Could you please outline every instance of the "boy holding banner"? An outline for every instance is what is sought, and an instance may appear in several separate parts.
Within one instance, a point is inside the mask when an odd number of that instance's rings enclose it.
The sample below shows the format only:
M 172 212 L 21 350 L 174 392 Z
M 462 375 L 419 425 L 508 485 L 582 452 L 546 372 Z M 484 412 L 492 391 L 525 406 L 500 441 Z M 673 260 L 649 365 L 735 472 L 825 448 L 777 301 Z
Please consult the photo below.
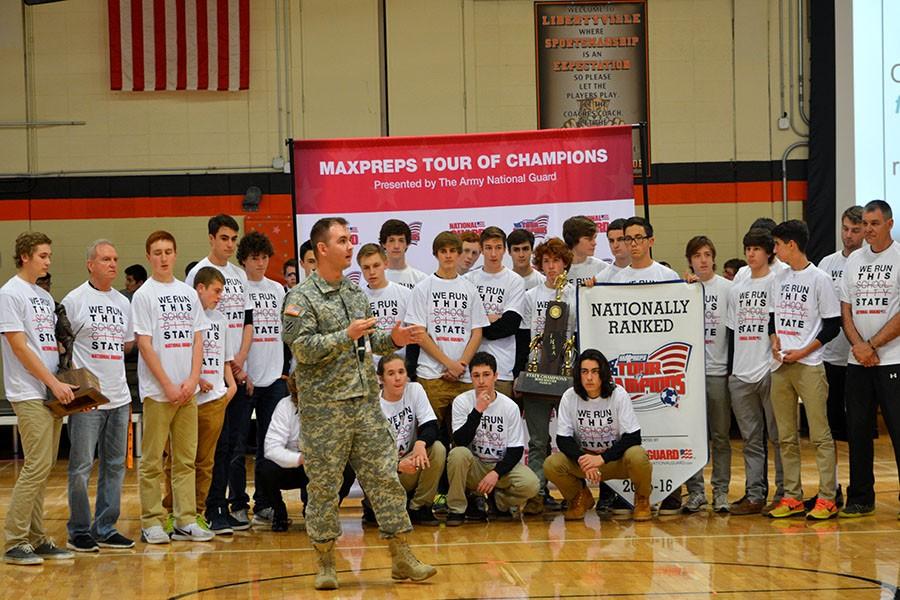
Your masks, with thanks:
M 774 259 L 774 242 L 769 231 L 762 228 L 752 228 L 743 238 L 744 252 L 750 271 L 750 275 L 734 282 L 728 296 L 726 320 L 730 352 L 728 384 L 733 412 L 742 436 L 746 480 L 745 495 L 729 507 L 732 515 L 767 514 L 779 504 L 784 494 L 782 464 L 777 426 L 770 396 L 771 381 L 770 366 L 770 343 L 767 335 L 770 286 L 775 275 L 770 266 Z M 772 503 L 765 505 L 768 494 L 767 461 L 767 436 L 772 442 L 774 450 L 776 487 Z
M 636 492 L 633 515 L 635 521 L 651 520 L 650 502 L 652 469 L 647 453 L 641 445 L 640 425 L 633 409 L 631 398 L 624 388 L 614 383 L 609 363 L 603 354 L 595 349 L 586 349 L 575 361 L 573 371 L 574 385 L 565 392 L 559 403 L 559 422 L 556 439 L 561 452 L 551 455 L 544 463 L 544 470 L 548 480 L 554 483 L 561 491 L 568 504 L 564 520 L 579 520 L 594 504 L 594 499 L 586 483 L 612 479 L 630 479 Z
M 708 236 L 694 236 L 687 244 L 685 253 L 691 272 L 686 278 L 690 281 L 698 281 L 703 285 L 705 326 L 705 361 L 706 373 L 705 382 L 709 436 L 712 443 L 712 455 L 713 467 L 711 481 L 713 489 L 713 511 L 726 514 L 729 510 L 728 493 L 731 471 L 731 452 L 730 439 L 731 409 L 727 386 L 728 346 L 724 324 L 727 297 L 732 283 L 715 273 L 716 248 Z M 686 482 L 689 494 L 684 506 L 684 512 L 699 512 L 707 503 L 704 487 L 703 468 Z
M 840 332 L 840 305 L 830 277 L 807 259 L 805 249 L 810 235 L 806 224 L 798 220 L 788 220 L 779 225 L 772 231 L 776 253 L 789 268 L 778 274 L 772 284 L 769 327 L 773 357 L 783 364 L 773 371 L 771 396 L 779 433 L 785 481 L 785 496 L 769 516 L 775 519 L 804 514 L 800 472 L 801 468 L 797 415 L 798 396 L 802 397 L 810 431 L 810 439 L 816 448 L 816 462 L 819 474 L 819 491 L 815 507 L 806 514 L 810 519 L 830 519 L 839 513 L 835 503 L 836 482 L 834 445 L 827 419 L 827 404 L 828 387 L 822 357 L 822 348 Z

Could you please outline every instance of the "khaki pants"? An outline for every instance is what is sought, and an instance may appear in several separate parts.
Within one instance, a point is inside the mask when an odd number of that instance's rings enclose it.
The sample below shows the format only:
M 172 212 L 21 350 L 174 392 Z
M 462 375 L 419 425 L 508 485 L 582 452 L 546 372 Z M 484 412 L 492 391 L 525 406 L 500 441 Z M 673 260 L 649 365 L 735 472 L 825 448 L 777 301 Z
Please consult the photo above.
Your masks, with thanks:
M 16 416 L 25 459 L 13 489 L 5 523 L 5 549 L 8 550 L 21 544 L 29 543 L 36 548 L 47 540 L 44 529 L 43 516 L 44 496 L 48 479 L 57 457 L 62 421 L 54 416 L 44 405 L 42 400 L 28 400 L 10 403 Z
M 167 514 L 162 504 L 163 466 L 163 456 L 167 442 L 171 442 L 173 506 L 176 525 L 185 526 L 196 520 L 195 474 L 195 463 L 197 451 L 197 406 L 194 397 L 185 405 L 176 406 L 168 402 L 159 402 L 148 397 L 143 401 L 143 425 L 142 456 L 139 471 L 139 486 L 142 511 L 141 528 L 148 528 L 155 525 L 163 526 Z
M 427 450 L 427 457 L 431 466 L 423 471 L 414 473 L 397 473 L 401 484 L 407 492 L 415 490 L 414 494 L 409 504 L 410 508 L 414 510 L 426 506 L 431 506 L 437 490 L 438 484 L 446 462 L 446 449 L 440 441 L 436 441 Z
M 197 407 L 197 447 L 195 465 L 195 486 L 196 510 L 198 514 L 204 514 L 212 476 L 216 446 L 223 427 L 225 412 L 228 403 L 224 395 L 222 398 L 202 404 Z M 163 499 L 163 507 L 171 513 L 173 499 L 172 494 L 171 467 L 171 447 L 167 442 L 164 457 L 164 462 L 166 494 Z
M 452 402 L 457 396 L 472 389 L 472 384 L 456 381 L 453 382 L 439 378 L 435 379 L 419 379 L 418 381 L 424 389 L 437 418 L 440 427 L 450 427 L 451 418 Z
M 778 430 L 784 478 L 784 496 L 803 501 L 799 437 L 798 432 L 798 396 L 802 398 L 809 425 L 810 440 L 816 449 L 816 462 L 819 475 L 818 497 L 831 501 L 835 499 L 836 484 L 834 444 L 827 419 L 827 406 L 828 386 L 823 364 L 812 366 L 800 363 L 784 364 L 771 374 L 771 399 Z
M 464 513 L 467 507 L 466 490 L 474 490 L 485 475 L 494 469 L 495 464 L 484 462 L 475 457 L 467 447 L 457 447 L 452 449 L 447 460 L 447 470 L 449 481 L 449 490 L 447 496 L 447 503 L 451 512 Z M 507 511 L 513 506 L 520 507 L 539 492 L 539 482 L 532 470 L 520 463 L 508 473 L 500 477 L 494 489 L 494 497 L 498 510 Z
M 652 466 L 645 450 L 640 446 L 633 446 L 628 448 L 622 458 L 604 464 L 600 469 L 602 480 L 621 479 L 630 479 L 637 494 L 643 495 L 649 498 L 651 491 Z M 561 452 L 553 454 L 544 461 L 544 472 L 548 480 L 556 485 L 567 501 L 572 501 L 584 486 L 585 474 L 577 463 Z
M 495 391 L 499 392 L 506 396 L 515 401 L 513 390 L 513 381 L 497 380 L 495 383 Z

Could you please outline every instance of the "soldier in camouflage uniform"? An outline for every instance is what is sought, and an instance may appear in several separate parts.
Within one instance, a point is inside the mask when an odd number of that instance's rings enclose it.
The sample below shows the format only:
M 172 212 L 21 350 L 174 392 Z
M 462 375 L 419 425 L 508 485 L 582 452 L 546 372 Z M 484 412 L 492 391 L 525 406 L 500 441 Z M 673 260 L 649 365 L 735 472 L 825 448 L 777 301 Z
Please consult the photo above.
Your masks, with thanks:
M 317 222 L 311 232 L 311 240 L 318 262 L 318 270 L 288 293 L 283 310 L 283 340 L 289 345 L 297 363 L 293 375 L 298 391 L 305 467 L 309 479 L 305 526 L 319 557 L 319 570 L 315 582 L 316 589 L 337 589 L 333 551 L 334 541 L 341 533 L 338 511 L 338 494 L 345 464 L 349 461 L 372 503 L 383 538 L 388 538 L 392 557 L 392 578 L 420 581 L 436 574 L 435 568 L 417 561 L 402 535 L 412 529 L 406 508 L 406 494 L 397 476 L 395 442 L 379 406 L 379 388 L 371 353 L 388 354 L 407 343 L 417 343 L 424 334 L 423 328 L 398 326 L 389 332 L 377 332 L 367 297 L 360 288 L 341 275 L 351 262 L 353 248 L 346 221 L 340 218 L 326 218 Z

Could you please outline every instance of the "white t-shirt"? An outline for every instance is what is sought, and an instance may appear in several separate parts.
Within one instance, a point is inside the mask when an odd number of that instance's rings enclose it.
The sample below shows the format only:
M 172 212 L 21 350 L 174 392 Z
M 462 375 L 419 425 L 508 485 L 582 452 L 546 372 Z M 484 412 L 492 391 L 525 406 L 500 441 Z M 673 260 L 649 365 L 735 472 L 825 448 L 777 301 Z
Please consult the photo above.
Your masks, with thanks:
M 179 385 L 190 376 L 192 366 L 194 334 L 210 327 L 195 290 L 177 279 L 167 283 L 160 282 L 150 277 L 133 295 L 131 308 L 135 334 L 150 336 L 153 349 L 160 361 L 162 368 L 173 384 Z M 164 390 L 145 362 L 143 356 L 139 355 L 138 367 L 139 389 L 141 400 L 148 398 L 161 402 L 168 402 Z
M 841 289 L 841 301 L 848 303 L 852 307 L 853 323 L 861 337 L 865 340 L 870 339 L 892 318 L 900 312 L 900 284 L 897 279 L 900 274 L 900 243 L 894 241 L 888 248 L 877 254 L 868 246 L 855 251 L 850 255 L 845 266 Z M 881 366 L 900 364 L 900 336 L 876 350 Z M 858 364 L 851 352 L 848 359 L 851 364 Z
M 409 382 L 406 386 L 400 400 L 394 402 L 386 400 L 382 394 L 380 398 L 381 410 L 393 429 L 398 453 L 398 459 L 402 459 L 411 452 L 417 437 L 418 428 L 422 425 L 431 421 L 436 421 L 436 417 L 424 389 L 421 385 L 415 382 Z
M 738 269 L 733 280 L 733 284 L 745 278 L 749 278 L 751 274 L 751 270 L 749 265 L 744 265 Z M 770 270 L 776 274 L 786 270 L 790 270 L 789 266 L 781 261 L 775 256 L 770 266 Z
M 453 279 L 442 279 L 436 275 L 432 275 L 417 285 L 413 291 L 408 303 L 405 320 L 408 324 L 424 326 L 436 345 L 451 359 L 457 359 L 462 355 L 471 336 L 471 331 L 476 328 L 483 328 L 489 324 L 481 299 L 473 285 L 463 277 L 458 276 Z M 442 364 L 423 350 L 419 356 L 417 376 L 426 379 L 438 379 L 445 370 Z M 468 370 L 460 377 L 460 381 L 471 382 Z
M 613 263 L 608 265 L 608 267 L 601 272 L 596 278 L 596 283 L 606 283 L 611 282 L 614 277 L 624 269 L 624 267 L 620 267 Z
M 506 454 L 507 448 L 524 446 L 525 431 L 518 407 L 511 399 L 497 391 L 496 398 L 483 413 L 474 438 L 468 447 L 479 460 L 488 463 L 499 463 Z M 469 415 L 475 406 L 475 390 L 470 390 L 455 397 L 452 406 L 452 427 L 454 432 L 461 428 L 466 422 Z
M 681 277 L 673 270 L 655 261 L 649 266 L 644 268 L 636 268 L 632 266 L 625 267 L 610 279 L 610 283 L 650 283 L 682 280 Z
M 481 269 L 469 272 L 465 277 L 474 285 L 480 296 L 486 313 L 501 316 L 506 312 L 513 312 L 522 316 L 524 312 L 525 292 L 523 279 L 510 269 L 503 267 L 500 272 L 492 274 Z M 512 381 L 516 354 L 516 340 L 514 334 L 497 340 L 482 339 L 479 350 L 488 352 L 494 356 L 497 362 L 497 371 L 499 380 Z
M 398 322 L 403 322 L 405 317 L 407 304 L 412 293 L 410 289 L 399 284 L 389 281 L 385 287 L 378 289 L 372 289 L 367 285 L 361 286 L 369 301 L 373 316 L 377 318 L 376 327 L 380 331 L 391 331 Z M 381 359 L 380 355 L 372 354 L 376 368 Z M 398 355 L 405 356 L 405 347 L 396 351 Z
M 576 394 L 574 388 L 570 388 L 562 395 L 558 409 L 557 436 L 574 437 L 581 448 L 593 452 L 602 453 L 608 449 L 625 434 L 640 431 L 640 425 L 634 412 L 631 399 L 622 386 L 617 385 L 609 398 L 594 398 L 586 401 Z
M 193 289 L 195 275 L 201 268 L 209 266 L 218 269 L 223 275 L 225 279 L 224 289 L 216 308 L 225 317 L 229 331 L 228 341 L 232 354 L 236 355 L 240 350 L 246 310 L 251 310 L 253 306 L 247 291 L 247 278 L 243 269 L 229 262 L 223 267 L 213 264 L 206 256 L 189 272 L 184 283 Z M 241 332 L 236 335 L 230 335 L 236 332 Z
M 539 285 L 543 285 L 546 279 L 544 275 L 539 271 L 533 268 L 530 274 L 522 277 L 523 282 L 524 286 L 526 292 L 531 289 Z
M 769 312 L 775 314 L 775 330 L 780 342 L 782 352 L 789 350 L 800 349 L 812 342 L 822 329 L 822 319 L 840 316 L 840 304 L 830 277 L 823 271 L 810 262 L 807 267 L 799 271 L 789 269 L 777 274 L 773 280 Z M 822 347 L 798 361 L 803 364 L 814 366 L 822 363 Z
M 546 317 L 546 311 L 548 304 L 556 299 L 556 289 L 541 285 L 528 291 L 525 296 L 523 317 L 521 329 L 529 329 L 533 337 L 543 333 Z M 567 282 L 563 288 L 561 301 L 568 305 L 569 309 L 566 330 L 566 335 L 570 336 L 575 331 L 576 321 L 576 306 L 575 287 Z
M 772 358 L 771 343 L 768 333 L 770 288 L 775 276 L 775 272 L 769 271 L 766 276 L 758 278 L 747 277 L 739 281 L 733 281 L 728 296 L 726 320 L 726 326 L 734 332 L 734 353 L 732 374 L 738 379 L 746 383 L 755 383 L 763 379 L 773 368 L 777 368 L 779 364 Z
M 0 289 L 0 334 L 11 332 L 23 332 L 26 339 L 26 345 L 44 364 L 51 374 L 58 371 L 59 357 L 55 331 L 56 317 L 54 299 L 44 290 L 14 274 Z M 43 399 L 48 395 L 45 384 L 32 375 L 21 363 L 15 355 L 5 335 L 0 335 L 0 344 L 2 350 L 4 386 L 7 398 L 10 402 Z
M 574 286 L 581 285 L 597 276 L 608 268 L 609 265 L 596 257 L 590 256 L 583 262 L 578 264 L 572 263 L 567 273 L 567 281 Z
M 110 402 L 100 406 L 99 410 L 109 410 L 130 404 L 131 398 L 124 367 L 125 343 L 134 341 L 130 302 L 121 293 L 113 289 L 105 292 L 94 288 L 88 281 L 68 293 L 62 301 L 76 338 L 73 349 L 73 367 L 86 368 L 96 375 L 100 383 L 100 391 Z
M 298 468 L 302 453 L 300 446 L 301 427 L 299 413 L 290 395 L 279 400 L 273 412 L 264 442 L 264 457 L 286 469 Z
M 228 329 L 224 317 L 216 309 L 203 311 L 209 322 L 209 329 L 204 331 L 203 344 L 203 355 L 200 378 L 212 384 L 212 389 L 207 392 L 198 392 L 196 401 L 198 406 L 221 398 L 227 393 L 227 385 L 224 377 L 226 362 L 233 359 L 227 339 L 231 333 Z
M 255 387 L 266 387 L 271 385 L 282 376 L 284 361 L 284 346 L 281 336 L 281 316 L 285 293 L 283 287 L 275 281 L 264 277 L 261 281 L 247 281 L 247 289 L 253 312 L 253 339 L 247 356 L 245 368 L 248 376 Z M 233 330 L 229 332 L 229 338 L 239 332 L 243 330 Z
M 705 340 L 705 350 L 706 374 L 713 376 L 727 376 L 728 347 L 725 323 L 728 293 L 732 286 L 732 282 L 718 275 L 714 275 L 712 279 L 707 282 L 702 283 L 704 292 Z
M 850 350 L 850 344 L 841 328 L 840 334 L 824 346 L 822 357 L 823 361 L 833 365 L 846 366 Z M 823 258 L 817 266 L 831 277 L 837 296 L 841 298 L 841 280 L 847 259 L 841 250 Z
M 398 284 L 411 290 L 420 282 L 424 280 L 429 276 L 424 273 L 408 265 L 403 269 L 385 269 L 385 275 L 388 281 Z

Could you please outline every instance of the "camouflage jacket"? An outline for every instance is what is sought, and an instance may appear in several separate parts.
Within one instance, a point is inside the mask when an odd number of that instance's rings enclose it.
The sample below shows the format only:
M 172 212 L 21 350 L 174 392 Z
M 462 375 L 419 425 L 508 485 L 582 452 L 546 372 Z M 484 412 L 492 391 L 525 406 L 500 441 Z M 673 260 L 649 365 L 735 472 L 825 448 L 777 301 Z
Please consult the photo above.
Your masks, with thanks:
M 300 403 L 319 404 L 329 401 L 365 396 L 371 400 L 378 399 L 379 387 L 371 353 L 386 354 L 397 350 L 388 332 L 377 332 L 368 337 L 372 348 L 367 348 L 364 361 L 358 359 L 357 342 L 350 339 L 346 331 L 351 320 L 372 316 L 368 299 L 360 288 L 344 277 L 335 288 L 314 271 L 311 276 L 290 291 L 284 301 L 282 334 L 284 342 L 289 346 L 297 364 L 292 375 L 296 383 Z

